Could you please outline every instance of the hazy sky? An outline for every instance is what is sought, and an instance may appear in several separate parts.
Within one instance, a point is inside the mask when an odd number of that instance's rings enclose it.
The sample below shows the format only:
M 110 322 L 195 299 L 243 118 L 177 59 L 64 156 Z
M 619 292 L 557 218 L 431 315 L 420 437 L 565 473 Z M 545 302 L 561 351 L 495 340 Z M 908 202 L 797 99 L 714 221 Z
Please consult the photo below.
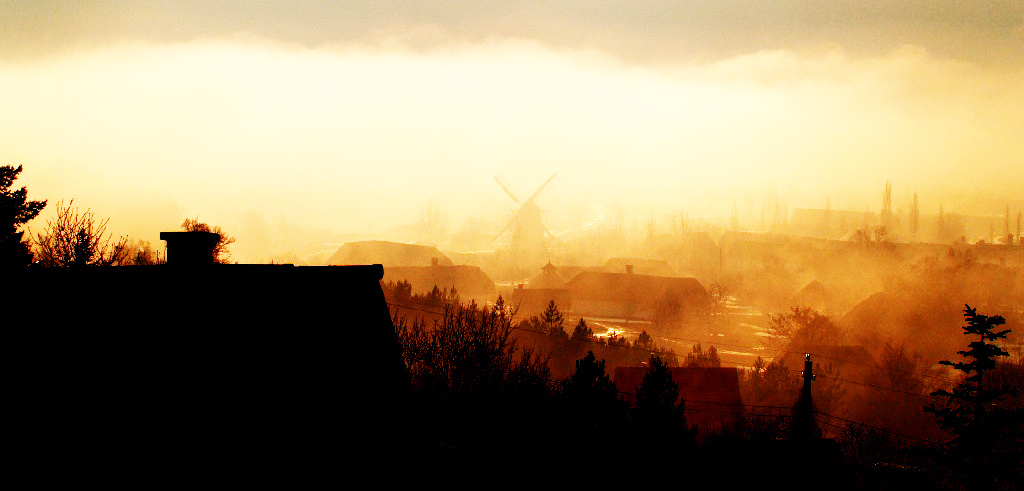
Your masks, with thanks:
M 729 214 L 735 201 L 741 211 L 758 212 L 766 190 L 776 189 L 790 208 L 825 206 L 878 210 L 884 182 L 892 181 L 896 208 L 918 191 L 924 206 L 1001 206 L 1024 192 L 1024 1 L 792 0 L 427 2 L 227 1 L 3 1 L 0 11 L 0 164 L 25 165 L 21 181 L 35 199 L 69 200 L 109 218 L 112 230 L 157 243 L 157 232 L 176 228 L 187 215 L 238 231 L 239 243 L 257 225 L 362 233 L 413 221 L 431 197 L 459 224 L 464 217 L 505 215 L 513 204 L 492 179 L 496 173 L 520 195 L 528 195 L 555 171 L 559 174 L 537 201 L 554 219 L 597 204 L 643 214 Z

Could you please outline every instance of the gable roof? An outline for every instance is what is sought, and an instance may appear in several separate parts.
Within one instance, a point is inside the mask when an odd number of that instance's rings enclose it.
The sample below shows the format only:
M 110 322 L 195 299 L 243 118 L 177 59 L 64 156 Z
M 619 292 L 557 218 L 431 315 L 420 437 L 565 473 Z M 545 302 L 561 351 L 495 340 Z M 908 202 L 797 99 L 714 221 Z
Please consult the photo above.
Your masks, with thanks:
M 574 298 L 585 298 L 605 300 L 627 301 L 656 301 L 666 294 L 674 294 L 689 298 L 703 298 L 707 292 L 697 279 L 690 277 L 669 277 L 623 273 L 608 273 L 589 271 L 582 271 L 566 284 L 566 288 L 572 292 Z
M 673 276 L 676 274 L 668 262 L 660 259 L 628 258 L 618 257 L 609 259 L 605 262 L 605 270 L 608 272 L 625 272 L 627 266 L 632 267 L 632 271 L 637 274 L 660 276 Z
M 471 297 L 485 297 L 490 298 L 496 295 L 496 286 L 492 279 L 479 267 L 464 265 L 450 265 L 446 266 L 420 266 L 384 267 L 383 282 L 407 280 L 412 286 L 414 292 L 428 292 L 435 286 L 441 289 L 450 289 L 454 287 L 460 295 Z
M 452 266 L 453 262 L 436 247 L 423 245 L 384 241 L 358 241 L 344 243 L 328 260 L 328 265 L 371 264 L 381 264 L 387 267 L 404 266 L 431 266 L 433 257 L 438 259 L 438 265 L 445 266 Z

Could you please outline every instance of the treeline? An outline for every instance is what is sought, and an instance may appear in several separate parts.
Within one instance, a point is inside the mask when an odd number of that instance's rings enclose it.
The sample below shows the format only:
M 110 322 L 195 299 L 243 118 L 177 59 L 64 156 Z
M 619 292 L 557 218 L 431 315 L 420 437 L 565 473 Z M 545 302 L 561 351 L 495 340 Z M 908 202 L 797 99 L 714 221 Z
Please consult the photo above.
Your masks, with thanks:
M 0 166 L 0 269 L 8 270 L 30 267 L 58 267 L 135 266 L 161 264 L 166 260 L 161 250 L 153 247 L 149 241 L 130 239 L 126 236 L 116 237 L 106 229 L 110 218 L 99 218 L 89 209 L 82 210 L 74 206 L 74 199 L 65 204 L 58 200 L 54 215 L 46 221 L 42 231 L 27 235 L 23 227 L 38 216 L 47 206 L 47 200 L 28 200 L 27 188 L 11 189 L 12 185 L 22 171 L 22 166 Z M 228 246 L 236 240 L 221 230 L 219 226 L 211 226 L 194 218 L 186 218 L 181 225 L 182 231 L 214 232 L 221 236 L 213 251 L 216 262 L 227 263 L 230 256 Z
M 575 369 L 566 377 L 553 377 L 547 355 L 518 344 L 514 311 L 500 299 L 490 307 L 458 302 L 445 303 L 443 319 L 432 326 L 402 317 L 395 318 L 395 329 L 410 376 L 409 418 L 403 430 L 406 444 L 418 459 L 440 469 L 461 467 L 499 471 L 528 464 L 549 466 L 552 473 L 577 472 L 585 479 L 606 471 L 610 482 L 643 468 L 643 475 L 686 475 L 691 482 L 714 483 L 724 479 L 731 485 L 761 485 L 803 477 L 815 479 L 818 486 L 833 489 L 876 489 L 898 487 L 918 489 L 959 489 L 977 478 L 969 468 L 984 468 L 992 479 L 981 479 L 984 489 L 1020 489 L 1013 477 L 1021 455 L 1019 426 L 1001 416 L 976 425 L 970 420 L 960 429 L 972 435 L 982 435 L 980 428 L 998 420 L 1011 438 L 1000 438 L 999 453 L 978 457 L 978 440 L 972 440 L 970 449 L 954 442 L 949 444 L 912 439 L 862 422 L 832 418 L 808 401 L 809 411 L 799 411 L 798 398 L 780 401 L 766 412 L 756 404 L 721 407 L 735 422 L 700 432 L 687 424 L 686 405 L 666 361 L 654 355 L 646 359 L 647 371 L 636 391 L 625 398 L 606 371 L 606 362 L 590 351 L 575 362 Z M 779 370 L 769 363 L 754 370 L 767 393 Z M 1019 408 L 1003 400 L 1004 414 L 1020 415 Z M 831 427 L 834 438 L 823 438 L 822 426 Z M 968 468 L 959 464 L 966 457 L 974 464 Z M 961 407 L 963 401 L 950 401 L 947 407 Z

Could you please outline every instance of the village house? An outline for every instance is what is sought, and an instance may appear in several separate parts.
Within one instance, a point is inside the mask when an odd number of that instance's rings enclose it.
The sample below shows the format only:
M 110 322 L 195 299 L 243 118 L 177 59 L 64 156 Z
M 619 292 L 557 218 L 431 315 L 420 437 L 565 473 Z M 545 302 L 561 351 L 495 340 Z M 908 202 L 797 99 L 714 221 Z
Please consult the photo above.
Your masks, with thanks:
M 706 314 L 708 307 L 707 292 L 696 278 L 652 276 L 634 273 L 628 264 L 624 273 L 611 273 L 583 271 L 567 282 L 566 287 L 572 300 L 573 310 L 580 315 L 631 320 L 654 320 L 661 317 L 679 318 L 683 320 Z

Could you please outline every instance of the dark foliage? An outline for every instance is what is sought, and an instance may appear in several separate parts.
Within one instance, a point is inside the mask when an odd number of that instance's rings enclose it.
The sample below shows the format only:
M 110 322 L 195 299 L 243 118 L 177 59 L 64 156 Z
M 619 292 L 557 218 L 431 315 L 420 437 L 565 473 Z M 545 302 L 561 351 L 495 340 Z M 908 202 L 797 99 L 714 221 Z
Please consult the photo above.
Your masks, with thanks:
M 571 338 L 574 341 L 592 341 L 594 336 L 593 332 L 587 325 L 585 319 L 581 317 L 573 331 Z
M 537 431 L 546 424 L 544 418 L 538 419 L 538 408 L 549 404 L 552 389 L 547 360 L 538 356 L 530 349 L 519 347 L 512 333 L 513 314 L 500 298 L 493 307 L 454 303 L 446 304 L 443 320 L 430 329 L 418 322 L 410 326 L 400 319 L 395 325 L 404 358 L 409 370 L 420 431 L 423 450 L 439 458 L 439 451 L 457 458 L 469 458 L 513 452 L 521 442 L 515 439 L 526 430 Z
M 562 384 L 562 396 L 568 404 L 569 416 L 568 424 L 573 426 L 575 431 L 581 438 L 596 439 L 604 432 L 617 431 L 626 413 L 624 403 L 620 401 L 616 387 L 605 370 L 605 361 L 596 359 L 593 351 L 589 351 L 586 357 L 576 362 L 576 371 Z
M 636 406 L 632 412 L 633 421 L 641 432 L 664 432 L 670 435 L 680 435 L 686 430 L 685 411 L 685 401 L 680 399 L 678 384 L 672 380 L 672 373 L 667 364 L 659 357 L 652 357 L 649 362 L 649 368 L 636 389 Z
M 220 239 L 214 247 L 213 253 L 215 262 L 222 263 L 228 263 L 230 258 L 230 253 L 228 246 L 235 242 L 235 238 L 223 232 L 220 226 L 211 226 L 203 222 L 199 222 L 197 217 L 195 218 L 185 218 L 181 226 L 185 232 L 200 232 L 215 233 L 219 235 Z
M 1017 390 L 1008 386 L 986 384 L 987 374 L 996 369 L 998 357 L 1009 357 L 1008 353 L 993 342 L 1007 337 L 1011 330 L 996 330 L 1006 322 L 1003 317 L 980 314 L 972 307 L 965 305 L 964 311 L 965 323 L 962 327 L 965 335 L 976 336 L 976 340 L 969 343 L 969 349 L 957 351 L 965 360 L 958 362 L 943 360 L 940 364 L 951 366 L 965 377 L 952 391 L 941 389 L 931 395 L 947 398 L 945 405 L 939 408 L 933 403 L 923 408 L 926 412 L 934 414 L 940 425 L 952 435 L 950 446 L 959 462 L 967 473 L 972 487 L 980 489 L 995 489 L 1009 482 L 1018 482 L 1024 472 L 1022 465 L 1022 426 L 1024 417 L 1019 406 L 1007 407 L 999 404 L 1006 396 L 1016 396 Z
M 47 221 L 44 232 L 36 234 L 36 253 L 38 261 L 45 267 L 76 268 L 99 266 L 126 265 L 129 259 L 129 250 L 127 236 L 114 240 L 106 229 L 109 219 L 97 219 L 89 209 L 81 212 L 76 208 L 72 208 L 73 200 L 65 206 L 58 201 L 56 215 Z
M 46 201 L 27 201 L 27 191 L 25 187 L 15 190 L 11 190 L 11 186 L 22 170 L 22 166 L 15 167 L 8 165 L 0 166 L 0 270 L 8 270 L 29 265 L 33 259 L 30 243 L 23 239 L 24 231 L 20 230 L 21 226 L 37 216 L 46 205 Z
M 439 288 L 435 284 L 430 292 L 422 293 L 414 293 L 411 283 L 404 279 L 399 281 L 390 281 L 381 285 L 386 299 L 390 302 L 394 302 L 400 304 L 413 304 L 436 307 L 444 307 L 447 305 L 459 303 L 460 299 L 458 292 L 455 288 Z

